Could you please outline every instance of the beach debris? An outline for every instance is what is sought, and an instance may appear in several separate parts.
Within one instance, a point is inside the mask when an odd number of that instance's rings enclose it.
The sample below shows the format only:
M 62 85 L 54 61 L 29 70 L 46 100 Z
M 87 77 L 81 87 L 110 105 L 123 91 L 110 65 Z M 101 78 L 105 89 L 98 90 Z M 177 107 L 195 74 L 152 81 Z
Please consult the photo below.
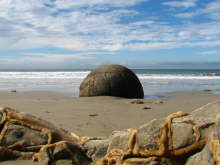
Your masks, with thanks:
M 9 92 L 15 93 L 18 91 L 16 90 L 12 90 Z
M 144 93 L 143 88 L 137 76 L 129 69 L 123 66 L 119 65 L 102 65 L 91 72 L 83 81 L 80 86 L 80 97 L 101 96 L 112 96 L 128 98 L 142 98 L 144 97 Z
M 163 101 L 161 100 L 154 100 L 153 103 L 156 104 L 163 104 Z
M 153 109 L 150 107 L 145 107 L 142 109 L 147 110 Z
M 204 89 L 203 91 L 207 92 L 211 92 L 213 90 L 209 89 Z
M 90 117 L 94 117 L 98 116 L 98 114 L 89 114 Z
M 155 100 L 145 100 L 145 103 L 152 104 L 163 104 L 165 102 L 162 100 L 157 99 Z
M 132 104 L 144 104 L 144 101 L 141 99 L 134 99 L 129 102 Z
M 64 158 L 72 160 L 75 164 L 86 165 L 148 165 L 193 165 L 197 164 L 202 165 L 220 165 L 220 101 L 216 102 L 210 103 L 195 110 L 191 113 L 182 112 L 178 112 L 171 114 L 165 118 L 155 119 L 146 123 L 138 128 L 132 128 L 119 131 L 114 131 L 111 136 L 107 138 L 87 137 L 80 137 L 74 133 L 70 133 L 62 129 L 59 129 L 47 122 L 30 115 L 15 111 L 9 108 L 2 108 L 0 111 L 0 161 L 15 159 L 31 159 L 49 164 L 53 161 L 59 160 Z

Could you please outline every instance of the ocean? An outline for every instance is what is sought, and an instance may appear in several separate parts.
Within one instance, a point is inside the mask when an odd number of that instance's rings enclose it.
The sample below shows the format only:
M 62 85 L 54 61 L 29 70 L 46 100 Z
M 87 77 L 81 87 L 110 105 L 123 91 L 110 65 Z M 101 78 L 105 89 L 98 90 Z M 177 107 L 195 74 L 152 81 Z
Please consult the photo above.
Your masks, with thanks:
M 133 71 L 137 74 L 143 86 L 145 94 L 145 98 L 152 98 L 156 97 L 161 96 L 165 93 L 170 92 L 182 91 L 203 90 L 212 90 L 213 93 L 220 94 L 220 70 L 204 70 L 174 69 L 134 69 Z M 0 70 L 0 91 L 9 91 L 13 90 L 22 91 L 50 91 L 70 93 L 77 98 L 79 92 L 79 88 L 80 84 L 83 80 L 92 70 Z

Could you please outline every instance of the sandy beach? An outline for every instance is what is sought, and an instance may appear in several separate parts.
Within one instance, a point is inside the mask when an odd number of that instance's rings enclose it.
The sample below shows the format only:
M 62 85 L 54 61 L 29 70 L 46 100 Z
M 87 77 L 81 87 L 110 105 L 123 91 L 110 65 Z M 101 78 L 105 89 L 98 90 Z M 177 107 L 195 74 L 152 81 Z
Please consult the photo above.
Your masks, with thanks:
M 3 107 L 7 106 L 23 112 L 29 113 L 48 121 L 59 127 L 75 133 L 81 136 L 96 136 L 105 137 L 110 135 L 112 131 L 130 128 L 135 128 L 153 119 L 166 116 L 177 111 L 191 112 L 193 110 L 209 102 L 220 99 L 220 95 L 211 94 L 210 92 L 202 91 L 178 92 L 166 94 L 164 98 L 151 100 L 147 99 L 143 100 L 143 104 L 132 104 L 133 99 L 126 99 L 114 97 L 91 97 L 75 98 L 68 94 L 51 92 L 21 92 L 0 92 L 0 106 Z

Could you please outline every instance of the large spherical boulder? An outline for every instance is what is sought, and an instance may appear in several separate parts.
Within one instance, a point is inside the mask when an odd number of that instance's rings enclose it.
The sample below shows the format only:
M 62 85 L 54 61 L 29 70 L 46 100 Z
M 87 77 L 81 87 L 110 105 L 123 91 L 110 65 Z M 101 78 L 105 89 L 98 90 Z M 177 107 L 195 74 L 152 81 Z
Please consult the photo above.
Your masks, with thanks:
M 80 97 L 99 96 L 113 96 L 129 98 L 143 98 L 144 96 L 143 88 L 139 80 L 135 74 L 132 71 L 125 67 L 120 65 L 102 65 L 91 72 L 84 80 L 81 84 L 80 87 Z

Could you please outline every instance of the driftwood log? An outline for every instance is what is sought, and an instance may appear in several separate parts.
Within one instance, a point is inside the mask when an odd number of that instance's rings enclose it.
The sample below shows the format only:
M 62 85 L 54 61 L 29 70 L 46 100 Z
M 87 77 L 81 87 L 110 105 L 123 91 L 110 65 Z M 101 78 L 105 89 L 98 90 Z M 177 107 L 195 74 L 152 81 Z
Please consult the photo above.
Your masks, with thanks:
M 28 114 L 16 111 L 9 108 L 0 108 L 0 161 L 15 159 L 30 159 L 48 164 L 57 160 L 64 159 L 71 159 L 73 163 L 81 165 L 85 164 L 102 165 L 108 165 L 112 164 L 119 165 L 136 165 L 140 164 L 147 165 L 193 165 L 197 164 L 202 165 L 220 165 L 220 100 L 206 105 L 189 113 L 177 112 L 161 119 L 155 119 L 137 128 L 132 128 L 125 130 L 113 132 L 111 136 L 107 139 L 92 137 L 80 137 L 72 133 L 57 128 L 52 124 Z

